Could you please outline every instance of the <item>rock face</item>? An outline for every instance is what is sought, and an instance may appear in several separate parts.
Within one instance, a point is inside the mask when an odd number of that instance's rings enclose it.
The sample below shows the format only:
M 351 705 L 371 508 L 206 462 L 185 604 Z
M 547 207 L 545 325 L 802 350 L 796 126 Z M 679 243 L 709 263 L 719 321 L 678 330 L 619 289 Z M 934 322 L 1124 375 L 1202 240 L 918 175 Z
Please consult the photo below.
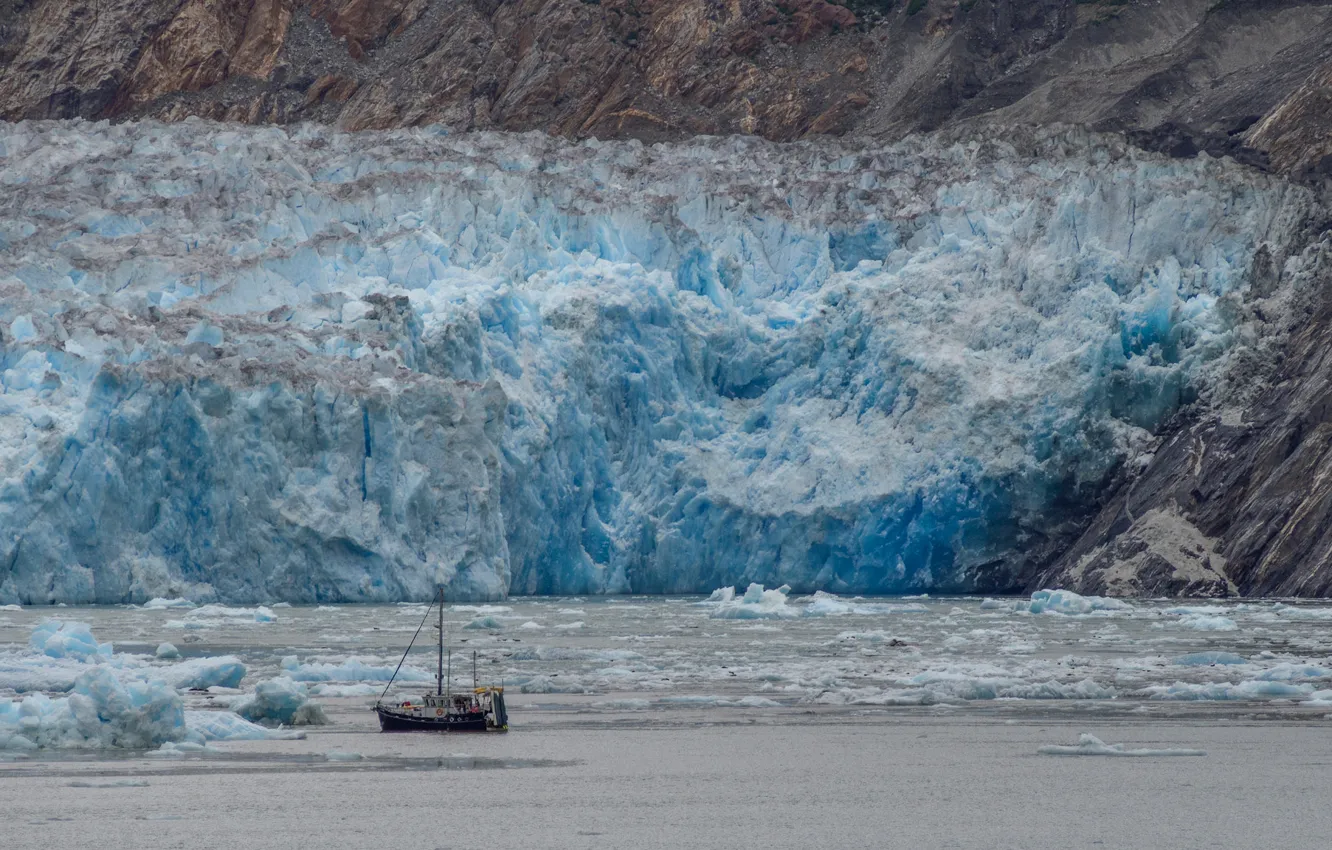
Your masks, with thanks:
M 1217 395 L 1215 404 L 1181 417 L 1141 472 L 1124 481 L 1079 541 L 1031 584 L 1063 583 L 1086 590 L 1154 595 L 1178 593 L 1313 596 L 1332 595 L 1332 382 L 1332 301 L 1329 297 L 1332 263 L 1332 231 L 1325 220 L 1314 222 L 1314 242 L 1305 252 L 1303 268 L 1319 270 L 1311 277 L 1294 283 L 1300 295 L 1292 306 L 1283 345 L 1276 345 L 1269 365 L 1256 364 L 1234 378 L 1243 383 Z M 1283 271 L 1259 260 L 1257 280 L 1274 284 Z M 1284 276 L 1301 276 L 1291 266 Z
M 1140 130 L 1144 143 L 1174 152 L 1235 152 L 1288 169 L 1315 166 L 1330 144 L 1326 105 L 1332 54 L 1332 4 L 1315 0 L 905 0 L 285 0 L 0 0 L 0 118 L 207 118 L 254 123 L 326 122 L 353 129 L 441 124 L 456 129 L 540 130 L 572 137 L 678 139 L 698 134 L 752 133 L 776 140 L 853 132 L 889 137 L 961 123 L 1081 123 L 1108 130 Z

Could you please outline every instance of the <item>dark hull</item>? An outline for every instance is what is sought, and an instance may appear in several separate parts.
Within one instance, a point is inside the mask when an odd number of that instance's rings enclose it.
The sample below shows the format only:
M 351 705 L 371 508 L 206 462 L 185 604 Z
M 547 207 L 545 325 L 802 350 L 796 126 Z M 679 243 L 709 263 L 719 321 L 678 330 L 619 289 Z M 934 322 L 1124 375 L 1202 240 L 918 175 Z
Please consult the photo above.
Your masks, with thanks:
M 390 711 L 383 708 L 376 708 L 382 731 L 387 732 L 427 731 L 444 732 L 486 732 L 487 725 L 486 716 L 480 713 L 458 716 L 447 716 L 436 718 L 413 717 Z

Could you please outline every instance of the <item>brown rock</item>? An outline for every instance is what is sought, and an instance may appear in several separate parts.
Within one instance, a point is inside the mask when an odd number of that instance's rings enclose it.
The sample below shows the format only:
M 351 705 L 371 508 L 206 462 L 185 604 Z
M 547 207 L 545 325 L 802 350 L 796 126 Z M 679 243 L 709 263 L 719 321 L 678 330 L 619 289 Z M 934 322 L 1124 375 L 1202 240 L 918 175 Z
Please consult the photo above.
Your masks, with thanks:
M 839 73 L 844 75 L 853 73 L 858 74 L 862 74 L 866 72 L 869 66 L 866 58 L 862 55 L 856 55 L 850 60 L 843 64 L 839 70 Z
M 271 75 L 276 64 L 278 54 L 283 46 L 292 15 L 290 0 L 254 0 L 241 40 L 229 64 L 229 73 L 243 75 L 266 81 Z
M 454 128 L 537 129 L 560 134 L 676 138 L 695 133 L 757 133 L 783 141 L 811 133 L 855 132 L 884 137 L 975 121 L 1014 123 L 1068 122 L 1135 131 L 1135 140 L 1165 139 L 1171 150 L 1231 155 L 1301 173 L 1317 173 L 1329 154 L 1327 57 L 1332 54 L 1332 7 L 1322 0 L 1263 0 L 1211 9 L 1205 4 L 1126 4 L 1105 15 L 1078 14 L 1075 0 L 981 0 L 931 5 L 929 15 L 907 15 L 903 4 L 861 20 L 844 5 L 822 0 L 271 0 L 0 0 L 0 118 L 203 117 L 244 121 L 330 121 L 352 130 L 439 122 Z

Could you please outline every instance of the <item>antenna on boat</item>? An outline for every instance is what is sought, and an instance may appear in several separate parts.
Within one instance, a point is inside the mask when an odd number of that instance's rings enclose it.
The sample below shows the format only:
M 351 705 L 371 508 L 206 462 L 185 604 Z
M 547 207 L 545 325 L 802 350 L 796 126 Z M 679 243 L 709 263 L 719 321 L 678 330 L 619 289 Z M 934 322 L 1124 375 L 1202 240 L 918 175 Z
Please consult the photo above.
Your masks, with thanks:
M 447 680 L 446 695 L 451 699 L 451 648 L 448 652 Z
M 437 695 L 443 695 L 444 680 L 444 676 L 442 668 L 443 662 L 445 633 L 444 635 L 443 606 L 444 591 L 442 586 L 438 588 L 439 618 L 438 627 L 439 633 L 438 638 L 439 648 L 439 652 L 437 660 Z
M 477 652 L 474 648 L 473 653 L 473 689 L 476 690 L 478 686 L 477 665 Z

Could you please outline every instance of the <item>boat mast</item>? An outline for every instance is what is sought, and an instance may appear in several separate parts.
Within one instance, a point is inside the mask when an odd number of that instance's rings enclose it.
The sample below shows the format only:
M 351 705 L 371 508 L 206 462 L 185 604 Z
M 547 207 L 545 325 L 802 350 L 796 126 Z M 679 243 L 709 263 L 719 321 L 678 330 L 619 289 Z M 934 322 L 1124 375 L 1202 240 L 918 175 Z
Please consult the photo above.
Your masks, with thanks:
M 439 613 L 439 619 L 438 626 L 439 634 L 438 638 L 439 650 L 437 662 L 437 695 L 443 695 L 444 676 L 443 671 L 444 641 L 443 602 L 444 591 L 441 586 L 438 591 Z

